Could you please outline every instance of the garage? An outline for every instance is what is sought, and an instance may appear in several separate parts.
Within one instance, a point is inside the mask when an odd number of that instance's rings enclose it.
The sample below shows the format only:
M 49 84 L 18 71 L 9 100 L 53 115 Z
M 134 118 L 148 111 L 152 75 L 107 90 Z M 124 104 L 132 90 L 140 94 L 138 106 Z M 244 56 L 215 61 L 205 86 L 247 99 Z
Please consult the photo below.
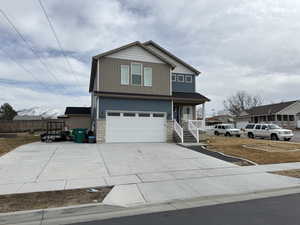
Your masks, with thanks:
M 167 138 L 166 125 L 166 113 L 160 112 L 122 112 L 112 111 L 106 113 L 106 142 L 110 143 L 123 142 L 166 142 Z

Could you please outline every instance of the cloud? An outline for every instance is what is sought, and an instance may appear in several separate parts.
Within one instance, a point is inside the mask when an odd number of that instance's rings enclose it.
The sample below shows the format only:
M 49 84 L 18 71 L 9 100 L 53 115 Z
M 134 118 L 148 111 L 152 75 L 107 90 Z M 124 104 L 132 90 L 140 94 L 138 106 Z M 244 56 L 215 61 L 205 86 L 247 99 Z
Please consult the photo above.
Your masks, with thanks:
M 46 19 L 41 10 L 36 0 L 20 1 L 13 0 L 3 2 L 1 7 L 10 17 L 31 45 L 36 49 L 38 53 L 57 77 L 58 82 L 43 68 L 38 59 L 16 35 L 1 16 L 0 25 L 2 47 L 16 60 L 30 70 L 44 82 L 57 89 L 58 94 L 67 98 L 73 95 L 81 96 L 85 100 L 87 94 L 91 56 L 136 40 L 144 41 L 152 39 L 197 68 L 202 72 L 197 81 L 197 90 L 212 100 L 207 107 L 209 112 L 213 109 L 217 111 L 223 108 L 222 101 L 228 96 L 239 90 L 245 90 L 250 93 L 262 95 L 266 103 L 294 99 L 299 99 L 298 88 L 300 84 L 300 47 L 298 43 L 300 38 L 300 2 L 289 0 L 284 1 L 278 0 L 229 0 L 225 1 L 209 0 L 196 1 L 158 0 L 109 0 L 93 1 L 79 0 L 75 1 L 61 0 L 42 0 L 75 72 L 75 76 L 72 75 L 52 34 Z M 20 81 L 17 87 L 24 91 L 42 91 L 35 79 L 21 69 L 0 52 L 0 84 L 11 85 L 6 88 L 7 93 L 13 93 L 12 86 L 7 80 Z M 20 94 L 17 98 L 9 98 L 19 106 L 24 98 Z M 42 95 L 52 94 L 45 90 Z M 35 100 L 31 97 L 33 106 Z

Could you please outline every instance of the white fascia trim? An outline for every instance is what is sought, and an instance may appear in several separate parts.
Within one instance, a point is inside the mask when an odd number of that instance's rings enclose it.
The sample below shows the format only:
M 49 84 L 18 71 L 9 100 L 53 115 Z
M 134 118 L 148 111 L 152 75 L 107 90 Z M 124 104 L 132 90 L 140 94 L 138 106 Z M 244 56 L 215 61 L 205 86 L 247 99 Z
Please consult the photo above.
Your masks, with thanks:
M 172 106 L 171 113 L 171 120 L 175 119 L 174 118 L 174 116 L 173 113 L 174 115 L 173 110 L 174 107 L 173 103 L 174 105 L 173 101 L 172 99 L 172 101 L 171 108 Z
M 170 67 L 170 94 L 172 97 L 172 70 Z M 173 101 L 172 102 L 173 104 Z M 172 109 L 173 111 L 173 108 Z M 172 117 L 173 119 L 173 116 Z
M 97 86 L 96 87 L 98 92 L 100 90 L 99 85 L 100 85 L 99 78 L 100 77 L 99 74 L 99 68 L 100 64 L 99 63 L 99 59 L 97 59 L 97 74 L 96 78 Z

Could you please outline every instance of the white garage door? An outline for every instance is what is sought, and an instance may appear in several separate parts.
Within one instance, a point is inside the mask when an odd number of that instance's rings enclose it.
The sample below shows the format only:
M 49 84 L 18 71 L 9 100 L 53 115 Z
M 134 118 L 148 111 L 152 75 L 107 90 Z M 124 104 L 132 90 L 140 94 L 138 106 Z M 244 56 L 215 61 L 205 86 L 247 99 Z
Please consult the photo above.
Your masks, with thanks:
M 300 128 L 300 120 L 298 120 L 297 123 L 297 128 Z
M 134 112 L 107 112 L 106 117 L 106 142 L 110 143 L 113 142 L 165 142 L 167 138 L 166 131 L 166 117 L 165 113 Z

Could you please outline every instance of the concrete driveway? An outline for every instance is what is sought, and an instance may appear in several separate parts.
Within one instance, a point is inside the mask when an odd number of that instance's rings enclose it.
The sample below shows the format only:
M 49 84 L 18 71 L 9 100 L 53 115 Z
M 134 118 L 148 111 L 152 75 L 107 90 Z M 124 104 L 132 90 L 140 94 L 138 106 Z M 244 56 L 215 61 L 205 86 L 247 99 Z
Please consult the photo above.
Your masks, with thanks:
M 264 171 L 276 170 L 276 167 L 240 167 L 190 150 L 175 144 L 161 143 L 110 144 L 40 143 L 35 143 L 22 146 L 0 158 L 0 194 L 20 193 L 80 188 L 113 185 L 115 186 L 103 203 L 128 206 L 139 204 L 152 203 L 181 199 L 213 195 L 243 193 L 271 188 L 280 188 L 296 186 L 300 184 L 298 179 L 268 174 Z M 288 164 L 289 168 L 300 168 L 300 164 Z

